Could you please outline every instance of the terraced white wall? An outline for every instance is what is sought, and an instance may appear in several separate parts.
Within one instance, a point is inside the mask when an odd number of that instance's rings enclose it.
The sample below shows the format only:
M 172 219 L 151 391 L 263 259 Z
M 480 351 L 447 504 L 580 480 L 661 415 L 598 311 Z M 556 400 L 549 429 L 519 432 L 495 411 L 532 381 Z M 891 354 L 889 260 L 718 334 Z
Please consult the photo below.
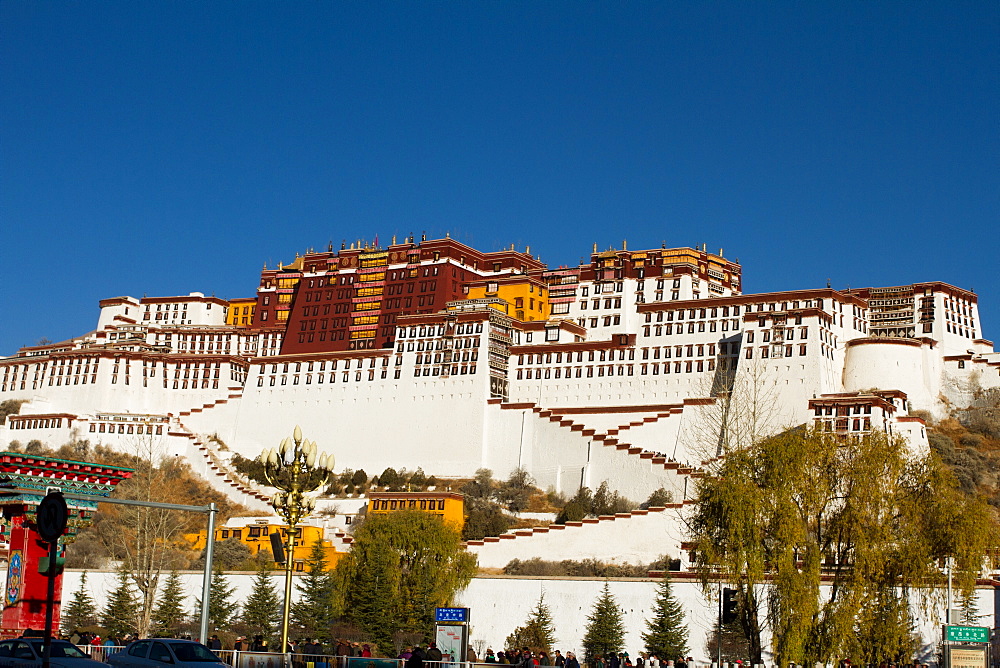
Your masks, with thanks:
M 526 560 L 535 557 L 556 561 L 571 558 L 593 558 L 608 562 L 636 564 L 648 564 L 666 554 L 673 558 L 680 558 L 687 567 L 687 554 L 682 552 L 680 545 L 685 538 L 682 519 L 685 508 L 673 506 L 649 511 L 639 511 L 560 525 L 551 525 L 545 530 L 520 530 L 511 532 L 501 537 L 469 542 L 467 549 L 478 556 L 480 566 L 486 568 L 502 568 L 514 559 Z

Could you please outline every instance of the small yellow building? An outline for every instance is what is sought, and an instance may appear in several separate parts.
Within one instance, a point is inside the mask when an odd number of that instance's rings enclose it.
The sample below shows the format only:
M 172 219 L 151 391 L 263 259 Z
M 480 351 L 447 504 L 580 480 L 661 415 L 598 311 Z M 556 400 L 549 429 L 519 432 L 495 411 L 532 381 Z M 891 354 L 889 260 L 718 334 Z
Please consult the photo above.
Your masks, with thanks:
M 215 529 L 215 540 L 219 542 L 227 540 L 237 540 L 246 545 L 254 556 L 262 550 L 271 551 L 271 535 L 280 531 L 283 544 L 287 544 L 287 526 L 270 523 L 266 520 L 254 520 L 239 526 L 231 525 Z M 345 553 L 337 550 L 330 541 L 325 539 L 325 531 L 323 527 L 307 526 L 300 526 L 293 557 L 294 571 L 303 571 L 307 569 L 310 554 L 317 540 L 321 540 L 324 549 L 327 570 L 332 570 Z M 184 538 L 190 543 L 193 549 L 204 550 L 206 545 L 206 530 L 197 533 L 185 534 Z
M 253 323 L 253 319 L 256 302 L 256 297 L 250 297 L 248 298 L 240 298 L 229 300 L 229 305 L 226 318 L 226 323 L 231 326 L 238 327 L 248 327 Z
M 470 283 L 468 287 L 468 299 L 479 299 L 493 297 L 503 300 L 507 304 L 496 304 L 492 306 L 510 316 L 524 322 L 539 320 L 547 320 L 550 314 L 547 285 L 538 279 L 521 274 L 500 276 Z
M 402 492 L 368 492 L 368 515 L 388 514 L 395 511 L 406 510 L 418 510 L 432 513 L 441 517 L 446 522 L 451 524 L 461 530 L 464 525 L 464 496 L 459 493 L 443 491 Z

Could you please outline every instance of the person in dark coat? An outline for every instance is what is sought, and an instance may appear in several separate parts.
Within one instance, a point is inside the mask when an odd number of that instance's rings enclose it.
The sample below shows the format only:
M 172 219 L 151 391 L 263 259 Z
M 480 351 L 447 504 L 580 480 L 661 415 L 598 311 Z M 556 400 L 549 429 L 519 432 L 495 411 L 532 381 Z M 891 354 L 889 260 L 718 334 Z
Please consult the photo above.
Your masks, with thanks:
M 418 646 L 416 646 L 413 650 L 410 657 L 405 662 L 405 668 L 423 668 L 424 664 L 425 656 L 423 649 Z
M 565 660 L 564 668 L 580 668 L 579 662 L 573 652 L 567 652 Z
M 443 656 L 441 652 L 437 647 L 435 642 L 430 642 L 425 654 L 425 660 L 429 661 L 440 662 L 443 660 Z

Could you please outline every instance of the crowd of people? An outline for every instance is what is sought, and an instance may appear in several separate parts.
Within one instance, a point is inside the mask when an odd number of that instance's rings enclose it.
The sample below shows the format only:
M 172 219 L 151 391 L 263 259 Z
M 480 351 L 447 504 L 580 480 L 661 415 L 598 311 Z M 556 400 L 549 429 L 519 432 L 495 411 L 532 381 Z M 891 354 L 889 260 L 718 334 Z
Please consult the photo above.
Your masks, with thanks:
M 536 653 L 525 647 L 521 651 L 513 650 L 495 652 L 491 649 L 487 649 L 483 662 L 490 663 L 516 665 L 522 668 L 531 668 L 535 666 L 558 666 L 562 668 L 580 668 L 580 664 L 573 651 L 568 651 L 563 655 L 560 650 L 555 650 L 551 656 L 543 650 Z
M 580 663 L 574 652 L 568 652 L 564 655 L 557 649 L 550 656 L 546 651 L 532 652 L 528 647 L 520 650 L 495 651 L 487 648 L 485 656 L 480 662 L 513 665 L 523 668 L 532 668 L 536 666 L 554 666 L 560 668 L 580 668 Z M 653 653 L 639 653 L 634 661 L 627 652 L 595 656 L 589 668 L 688 668 L 693 665 L 693 660 L 690 656 L 686 658 L 662 660 Z M 478 660 L 469 658 L 470 662 Z
M 327 668 L 331 665 L 346 664 L 344 659 L 354 657 L 373 657 L 374 648 L 369 644 L 341 639 L 326 645 L 318 639 L 289 639 L 285 652 L 292 654 L 293 668 Z M 527 668 L 550 666 L 557 668 L 581 668 L 581 663 L 574 652 L 556 650 L 550 654 L 544 650 L 535 652 L 528 648 L 495 651 L 490 647 L 481 658 L 470 645 L 465 661 L 471 663 L 501 664 Z M 692 657 L 663 660 L 651 653 L 639 653 L 633 661 L 628 652 L 596 655 L 588 668 L 695 668 Z M 402 664 L 401 668 L 425 668 L 424 663 L 433 663 L 446 661 L 457 662 L 458 657 L 445 657 L 434 642 L 407 647 L 396 657 Z M 137 638 L 129 634 L 120 638 L 110 635 L 104 639 L 95 633 L 74 631 L 65 639 L 81 647 L 106 648 L 126 646 Z M 229 649 L 239 652 L 279 652 L 262 634 L 250 638 L 240 634 Z M 205 644 L 209 649 L 219 651 L 225 649 L 218 635 L 212 635 Z M 338 657 L 332 663 L 325 660 L 332 657 Z

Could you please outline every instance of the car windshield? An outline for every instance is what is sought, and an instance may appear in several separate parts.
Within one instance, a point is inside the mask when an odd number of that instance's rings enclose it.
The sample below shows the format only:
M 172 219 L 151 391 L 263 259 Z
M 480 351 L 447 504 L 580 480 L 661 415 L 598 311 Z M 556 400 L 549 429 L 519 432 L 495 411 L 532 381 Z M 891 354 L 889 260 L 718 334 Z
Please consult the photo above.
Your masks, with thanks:
M 220 659 L 206 647 L 200 644 L 194 643 L 172 643 L 171 647 L 178 660 L 182 662 L 220 662 Z
M 72 644 L 64 641 L 53 641 L 51 644 L 50 654 L 51 658 L 81 658 L 85 659 L 89 657 Z M 31 641 L 31 644 L 38 655 L 41 656 L 43 651 L 43 640 Z

